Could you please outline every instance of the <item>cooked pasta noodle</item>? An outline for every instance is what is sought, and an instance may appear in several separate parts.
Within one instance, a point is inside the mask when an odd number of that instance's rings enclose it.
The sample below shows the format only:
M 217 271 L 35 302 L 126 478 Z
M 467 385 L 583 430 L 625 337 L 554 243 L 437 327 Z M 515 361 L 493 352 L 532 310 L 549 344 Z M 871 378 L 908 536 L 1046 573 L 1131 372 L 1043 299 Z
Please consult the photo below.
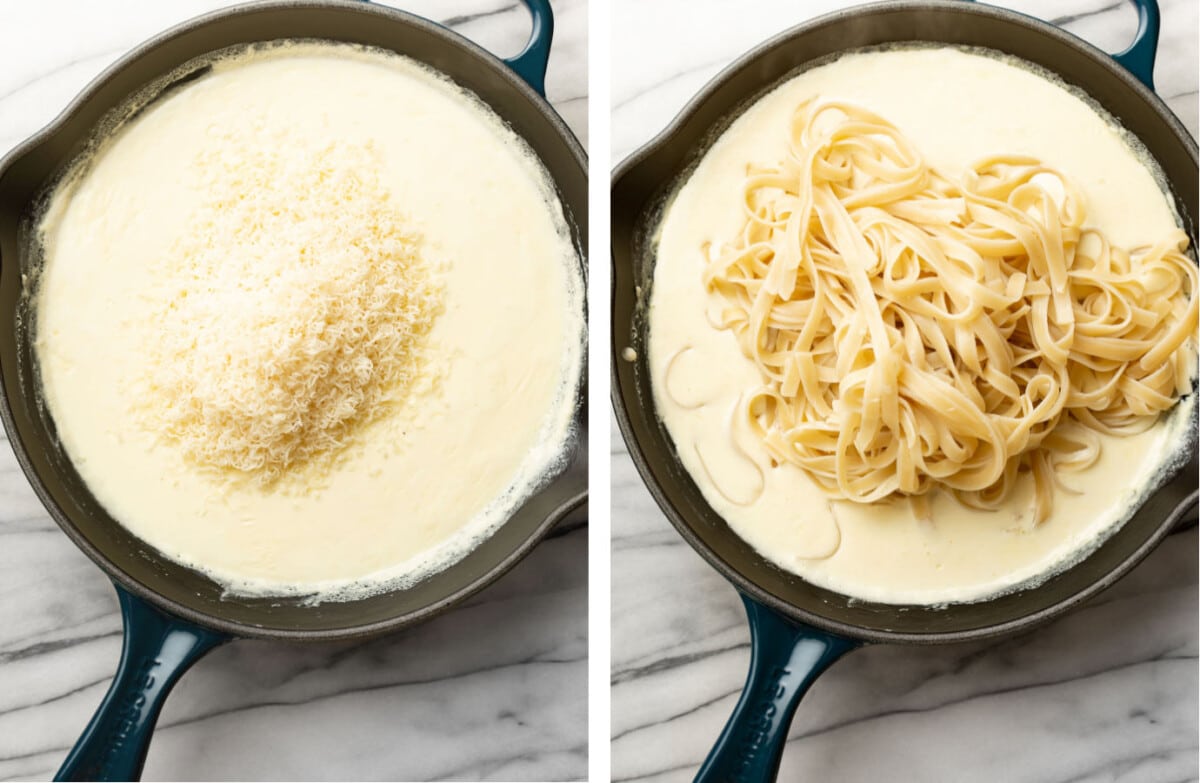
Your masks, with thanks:
M 811 100 L 796 108 L 789 130 L 789 155 L 779 165 L 749 168 L 744 183 L 745 226 L 734 240 L 710 250 L 704 282 L 723 307 L 719 327 L 733 331 L 743 352 L 761 371 L 763 385 L 742 397 L 741 414 L 773 459 L 799 465 L 833 496 L 867 504 L 893 495 L 918 496 L 943 487 L 971 507 L 996 508 L 1024 471 L 1033 473 L 1037 523 L 1050 515 L 1058 471 L 1086 469 L 1099 457 L 1099 433 L 1130 434 L 1145 430 L 1188 389 L 1198 307 L 1196 266 L 1185 254 L 1188 236 L 1178 229 L 1152 246 L 1129 251 L 1114 246 L 1095 228 L 1088 228 L 1085 196 L 1062 174 L 1032 158 L 1001 154 L 981 160 L 955 180 L 933 169 L 898 129 L 864 108 L 842 102 Z

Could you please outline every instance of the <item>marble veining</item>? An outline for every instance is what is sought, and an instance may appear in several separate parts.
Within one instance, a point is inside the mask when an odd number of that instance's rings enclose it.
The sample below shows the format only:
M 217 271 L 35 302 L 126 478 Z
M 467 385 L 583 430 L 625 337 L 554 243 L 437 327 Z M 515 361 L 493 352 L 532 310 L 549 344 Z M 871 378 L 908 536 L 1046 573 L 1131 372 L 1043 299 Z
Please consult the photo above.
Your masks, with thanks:
M 385 780 L 417 779 L 569 780 L 587 776 L 587 573 L 588 526 L 578 513 L 500 581 L 448 615 L 399 633 L 367 641 L 303 645 L 241 640 L 215 650 L 182 678 L 163 710 L 144 771 L 147 779 Z M 70 543 L 40 506 L 5 442 L 0 445 L 0 779 L 49 779 L 108 688 L 121 647 L 121 624 L 113 591 L 105 576 Z M 0 29 L 8 33 L 0 53 L 0 156 L 53 119 L 91 78 L 131 47 L 164 28 L 229 3 L 218 0 L 176 0 L 171 3 L 111 2 L 0 3 Z M 576 134 L 587 142 L 587 6 L 585 0 L 555 0 L 556 31 L 547 80 L 548 97 Z M 411 0 L 404 8 L 442 22 L 502 57 L 518 52 L 528 36 L 528 16 L 521 5 L 510 0 Z
M 1197 533 L 1195 529 L 1169 537 L 1147 560 L 1112 589 L 1045 628 L 999 641 L 935 647 L 872 646 L 851 653 L 825 673 L 802 702 L 788 738 L 779 780 L 831 780 L 839 783 L 1005 781 L 1123 781 L 1169 783 L 1199 779 L 1197 741 Z M 733 589 L 678 536 L 644 487 L 613 424 L 612 494 L 612 773 L 614 780 L 665 783 L 690 781 L 735 704 L 746 674 L 750 646 L 743 609 Z M 612 127 L 614 165 L 663 129 L 686 102 L 728 63 L 758 43 L 813 16 L 850 5 L 841 0 L 763 0 L 737 14 L 720 2 L 622 0 L 613 6 L 613 39 L 638 58 L 613 56 Z M 1197 135 L 1197 4 L 1188 0 L 1162 0 L 1163 30 L 1155 74 L 1158 91 L 1193 135 Z M 1137 24 L 1132 4 L 1111 0 L 1005 0 L 999 3 L 1057 23 L 1109 52 L 1124 48 Z

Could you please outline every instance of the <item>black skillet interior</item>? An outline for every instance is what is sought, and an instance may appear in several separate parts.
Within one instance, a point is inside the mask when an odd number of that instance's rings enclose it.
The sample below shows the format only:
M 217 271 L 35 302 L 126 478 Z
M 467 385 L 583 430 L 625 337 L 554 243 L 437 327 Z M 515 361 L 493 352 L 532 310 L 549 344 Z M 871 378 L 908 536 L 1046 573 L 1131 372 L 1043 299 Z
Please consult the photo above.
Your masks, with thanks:
M 0 174 L 0 311 L 8 328 L 0 329 L 0 369 L 2 373 L 5 423 L 19 461 L 46 507 L 77 545 L 128 590 L 178 616 L 240 636 L 322 638 L 364 635 L 411 624 L 431 615 L 491 582 L 529 551 L 561 517 L 584 501 L 586 489 L 586 413 L 582 392 L 576 410 L 577 437 L 560 473 L 535 494 L 496 532 L 462 561 L 412 587 L 351 602 L 305 605 L 302 599 L 222 597 L 222 588 L 203 575 L 172 562 L 129 534 L 95 500 L 59 447 L 53 423 L 40 404 L 34 377 L 27 313 L 21 300 L 22 272 L 37 262 L 28 224 L 34 199 L 82 149 L 105 114 L 156 78 L 197 57 L 233 45 L 284 38 L 319 38 L 388 48 L 431 65 L 481 97 L 536 151 L 557 187 L 580 253 L 587 247 L 586 166 L 581 148 L 556 114 L 499 60 L 434 23 L 390 9 L 367 5 L 315 6 L 291 2 L 227 10 L 186 24 L 146 45 L 89 89 L 87 97 L 67 111 L 68 116 L 25 147 Z
M 653 263 L 652 235 L 665 200 L 688 168 L 751 99 L 809 63 L 855 48 L 918 41 L 993 48 L 1039 64 L 1086 91 L 1143 141 L 1163 167 L 1193 245 L 1196 239 L 1197 171 L 1195 142 L 1157 99 L 1105 54 L 1052 27 L 1019 14 L 972 3 L 925 3 L 867 5 L 829 16 L 779 35 L 727 69 L 684 110 L 675 124 L 621 166 L 612 185 L 612 351 L 614 407 L 631 454 L 656 501 L 686 540 L 742 591 L 787 616 L 834 633 L 866 640 L 929 643 L 996 635 L 1044 621 L 1115 581 L 1152 549 L 1178 520 L 1193 512 L 1197 490 L 1195 413 L 1170 479 L 1115 534 L 1086 559 L 1035 588 L 949 609 L 873 604 L 815 587 L 767 562 L 737 536 L 709 506 L 677 458 L 670 440 L 656 415 L 646 366 L 644 304 L 649 295 Z M 633 362 L 621 358 L 626 346 L 636 350 Z

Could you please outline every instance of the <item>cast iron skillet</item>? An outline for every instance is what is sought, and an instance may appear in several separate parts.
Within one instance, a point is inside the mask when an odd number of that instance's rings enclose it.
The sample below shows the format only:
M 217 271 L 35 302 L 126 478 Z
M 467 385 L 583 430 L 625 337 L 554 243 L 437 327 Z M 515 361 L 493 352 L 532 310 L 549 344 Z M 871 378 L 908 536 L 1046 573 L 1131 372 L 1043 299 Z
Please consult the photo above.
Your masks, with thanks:
M 1155 0 L 1136 0 L 1140 27 L 1131 48 L 1112 57 L 1043 21 L 981 4 L 933 1 L 876 3 L 824 16 L 783 33 L 748 53 L 711 81 L 662 134 L 627 159 L 616 171 L 612 188 L 612 398 L 618 422 L 634 462 L 659 506 L 689 544 L 740 590 L 749 616 L 752 643 L 751 664 L 743 694 L 722 734 L 698 774 L 697 781 L 766 780 L 776 775 L 790 722 L 799 700 L 815 678 L 838 657 L 864 642 L 937 643 L 979 639 L 1018 632 L 1051 619 L 1115 582 L 1141 560 L 1176 524 L 1193 514 L 1197 500 L 1195 418 L 1169 477 L 1125 525 L 1084 561 L 1034 588 L 982 602 L 942 608 L 872 604 L 814 586 L 768 563 L 740 539 L 707 503 L 679 461 L 669 437 L 656 416 L 646 364 L 644 304 L 649 294 L 653 268 L 652 234 L 665 197 L 746 102 L 807 63 L 852 48 L 908 41 L 927 41 L 996 48 L 1041 65 L 1089 93 L 1141 139 L 1163 167 L 1194 247 L 1197 212 L 1197 144 L 1152 91 L 1151 75 L 1160 21 Z M 627 362 L 621 355 L 631 345 L 638 358 Z
M 133 779 L 140 774 L 151 733 L 165 697 L 179 676 L 206 651 L 237 636 L 312 641 L 382 634 L 433 617 L 491 583 L 527 554 L 563 516 L 586 501 L 586 412 L 582 391 L 575 405 L 575 437 L 561 470 L 524 504 L 493 535 L 461 561 L 412 587 L 352 602 L 306 605 L 299 599 L 224 598 L 221 587 L 199 573 L 172 562 L 129 534 L 100 507 L 63 453 L 35 384 L 27 314 L 22 313 L 21 275 L 36 259 L 28 222 L 33 201 L 81 149 L 103 116 L 145 85 L 200 55 L 237 44 L 284 38 L 317 38 L 379 46 L 418 59 L 446 74 L 488 103 L 535 150 L 555 183 L 581 256 L 587 244 L 586 159 L 578 142 L 542 96 L 554 22 L 548 0 L 522 0 L 533 16 L 532 35 L 525 50 L 503 62 L 464 38 L 425 19 L 379 6 L 330 2 L 272 2 L 235 7 L 200 17 L 167 31 L 136 48 L 96 79 L 52 124 L 0 161 L 0 315 L 7 326 L 0 330 L 0 414 L 19 463 L 50 514 L 72 540 L 114 580 L 125 623 L 125 643 L 111 690 L 58 774 L 59 779 Z

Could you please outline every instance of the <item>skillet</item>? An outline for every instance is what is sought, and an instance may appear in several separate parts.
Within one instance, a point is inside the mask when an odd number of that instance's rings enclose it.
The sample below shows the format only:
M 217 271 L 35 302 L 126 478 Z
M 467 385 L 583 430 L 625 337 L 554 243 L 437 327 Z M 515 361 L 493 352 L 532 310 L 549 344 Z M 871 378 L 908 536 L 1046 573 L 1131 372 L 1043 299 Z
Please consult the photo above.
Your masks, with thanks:
M 67 780 L 127 780 L 139 777 L 156 719 L 173 684 L 202 654 L 236 637 L 305 641 L 358 638 L 387 633 L 436 616 L 493 582 L 525 556 L 565 516 L 586 501 L 586 415 L 582 374 L 574 412 L 575 436 L 566 448 L 561 465 L 490 537 L 459 562 L 409 588 L 342 603 L 308 604 L 302 599 L 230 597 L 206 576 L 169 560 L 128 533 L 94 499 L 63 452 L 35 385 L 26 302 L 22 301 L 22 273 L 37 262 L 37 248 L 29 236 L 36 201 L 86 145 L 107 115 L 150 84 L 161 94 L 172 87 L 160 78 L 198 56 L 234 45 L 283 38 L 316 38 L 384 47 L 429 64 L 479 96 L 536 152 L 556 187 L 581 258 L 587 242 L 586 160 L 581 146 L 544 98 L 544 78 L 554 28 L 549 0 L 522 0 L 532 15 L 532 34 L 523 52 L 503 62 L 462 37 L 428 20 L 381 6 L 325 0 L 290 2 L 274 0 L 220 10 L 167 30 L 133 50 L 95 79 L 54 122 L 0 160 L 0 316 L 7 325 L 0 332 L 0 415 L 19 463 L 46 510 L 79 548 L 108 574 L 116 587 L 125 629 L 123 651 L 110 691 L 55 778 Z M 586 280 L 582 259 L 573 273 Z
M 616 417 L 630 454 L 649 491 L 681 536 L 740 591 L 751 629 L 751 663 L 744 690 L 727 725 L 697 775 L 697 781 L 770 780 L 777 773 L 788 728 L 800 700 L 817 676 L 844 654 L 865 643 L 935 644 L 984 639 L 1021 632 L 1049 621 L 1114 583 L 1152 550 L 1175 526 L 1195 519 L 1197 500 L 1196 415 L 1168 461 L 1170 468 L 1132 517 L 1086 558 L 1035 587 L 980 602 L 947 607 L 885 605 L 862 601 L 811 585 L 769 563 L 739 538 L 707 503 L 678 458 L 671 441 L 655 412 L 646 362 L 644 309 L 653 277 L 653 233 L 659 212 L 690 166 L 746 104 L 810 62 L 852 49 L 915 41 L 987 47 L 1033 61 L 1083 89 L 1139 137 L 1162 166 L 1184 226 L 1195 247 L 1197 210 L 1197 146 L 1153 90 L 1152 73 L 1160 23 L 1156 0 L 1133 0 L 1139 16 L 1138 35 L 1126 51 L 1110 56 L 1054 26 L 1016 12 L 957 0 L 900 1 L 858 6 L 801 24 L 761 44 L 721 72 L 689 103 L 666 130 L 624 161 L 614 173 L 612 188 L 612 398 Z M 633 362 L 622 357 L 627 347 L 633 348 Z

